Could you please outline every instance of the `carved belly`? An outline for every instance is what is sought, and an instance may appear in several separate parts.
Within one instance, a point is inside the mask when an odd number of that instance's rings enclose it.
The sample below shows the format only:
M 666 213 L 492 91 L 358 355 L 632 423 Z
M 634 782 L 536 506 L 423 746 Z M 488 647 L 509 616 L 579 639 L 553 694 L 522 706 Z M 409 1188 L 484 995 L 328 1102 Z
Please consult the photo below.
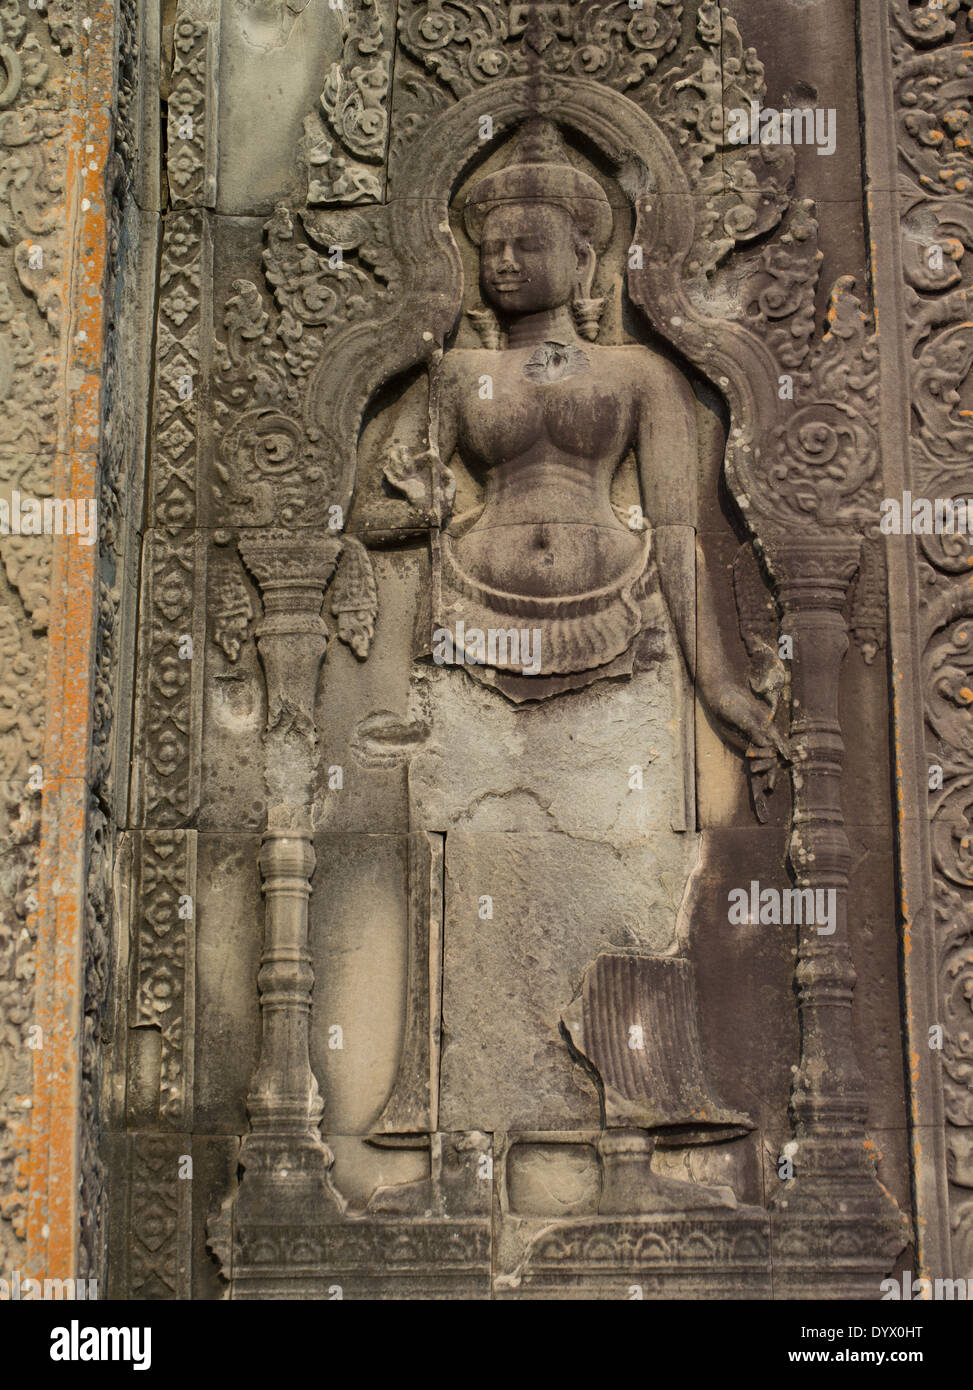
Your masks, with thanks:
M 454 543 L 456 559 L 469 576 L 488 588 L 531 597 L 559 598 L 587 593 L 617 582 L 637 563 L 643 548 L 636 535 L 617 526 L 543 522 L 478 526 Z

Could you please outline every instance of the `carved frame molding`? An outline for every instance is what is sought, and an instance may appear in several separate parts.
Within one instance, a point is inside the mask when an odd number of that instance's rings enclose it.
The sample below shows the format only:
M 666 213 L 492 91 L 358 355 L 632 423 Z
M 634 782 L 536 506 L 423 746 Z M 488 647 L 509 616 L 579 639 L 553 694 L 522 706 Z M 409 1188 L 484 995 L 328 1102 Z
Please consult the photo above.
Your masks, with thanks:
M 973 1027 L 971 1023 L 973 964 L 973 884 L 965 844 L 971 813 L 972 740 L 964 691 L 971 664 L 965 630 L 973 611 L 969 593 L 969 549 L 967 537 L 888 536 L 890 654 L 895 718 L 905 1019 L 912 1105 L 912 1162 L 920 1276 L 959 1278 L 973 1275 Z M 973 42 L 969 0 L 946 0 L 940 7 L 916 10 L 899 0 L 860 0 L 874 286 L 878 309 L 895 327 L 882 348 L 882 397 L 893 406 L 883 414 L 881 436 L 886 496 L 965 498 L 973 494 L 973 429 L 958 408 L 973 359 L 970 313 L 973 297 L 968 254 L 973 248 L 973 208 L 969 196 L 971 161 L 960 129 L 969 116 Z

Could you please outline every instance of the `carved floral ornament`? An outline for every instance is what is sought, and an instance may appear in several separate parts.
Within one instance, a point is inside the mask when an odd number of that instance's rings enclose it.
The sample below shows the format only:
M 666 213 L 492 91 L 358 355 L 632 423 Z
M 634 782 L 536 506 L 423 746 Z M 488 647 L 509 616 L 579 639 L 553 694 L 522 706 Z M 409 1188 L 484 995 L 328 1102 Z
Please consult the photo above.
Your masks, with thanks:
M 521 76 L 537 69 L 595 79 L 622 91 L 641 82 L 676 45 L 680 36 L 683 7 L 679 0 L 649 0 L 637 9 L 622 0 L 607 4 L 594 0 L 581 0 L 581 4 L 555 3 L 523 4 L 464 3 L 460 0 L 420 0 L 403 7 L 399 22 L 400 39 L 407 50 L 424 61 L 459 96 L 466 95 L 474 86 L 508 76 Z
M 919 45 L 937 44 L 954 35 L 957 27 L 957 18 L 962 11 L 970 8 L 970 0 L 938 0 L 934 5 L 922 0 L 890 0 L 890 7 L 893 18 L 905 36 L 913 43 Z
M 728 111 L 764 97 L 763 68 L 753 49 L 744 49 L 735 20 L 722 14 L 716 0 L 704 0 L 697 15 L 697 44 L 655 81 L 648 78 L 676 47 L 682 34 L 682 6 L 667 0 L 647 0 L 635 10 L 626 1 L 523 5 L 487 0 L 469 6 L 454 0 L 416 0 L 399 10 L 396 92 L 390 145 L 387 90 L 393 23 L 387 0 L 364 0 L 347 13 L 344 56 L 332 66 L 317 111 L 307 118 L 302 149 L 308 172 L 308 206 L 373 203 L 384 197 L 382 164 L 387 152 L 391 185 L 398 188 L 400 158 L 434 115 L 469 93 L 515 76 L 573 75 L 629 95 L 664 127 L 694 189 L 706 199 L 686 270 L 708 274 L 736 248 L 776 227 L 787 206 L 786 186 L 793 169 L 793 152 L 785 147 L 731 145 L 727 140 Z
M 973 354 L 968 252 L 973 249 L 973 216 L 970 211 L 973 49 L 969 0 L 946 0 L 937 8 L 890 0 L 894 91 L 896 108 L 906 335 L 909 350 L 912 423 L 910 483 L 916 495 L 966 501 L 971 494 L 970 463 L 973 427 L 966 408 Z M 917 536 L 915 560 L 920 592 L 919 614 L 927 758 L 931 768 L 940 768 L 940 785 L 927 791 L 933 885 L 931 920 L 915 933 L 938 984 L 937 1018 L 942 1019 L 942 1101 L 946 1118 L 945 1161 L 949 1185 L 949 1233 L 954 1273 L 969 1272 L 973 1253 L 973 1021 L 973 737 L 970 718 L 973 670 L 973 605 L 970 598 L 970 549 L 966 535 Z

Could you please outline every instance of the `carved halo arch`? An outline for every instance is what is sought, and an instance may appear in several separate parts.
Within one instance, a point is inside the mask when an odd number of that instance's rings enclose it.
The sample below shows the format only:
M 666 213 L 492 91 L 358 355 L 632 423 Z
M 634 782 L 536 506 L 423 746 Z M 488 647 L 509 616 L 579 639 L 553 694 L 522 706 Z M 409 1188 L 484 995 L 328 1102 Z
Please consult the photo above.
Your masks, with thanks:
M 729 486 L 745 518 L 760 487 L 760 440 L 769 438 L 782 417 L 776 388 L 778 369 L 768 348 L 741 323 L 708 317 L 687 297 L 682 269 L 693 242 L 695 198 L 664 129 L 630 99 L 587 79 L 544 76 L 500 80 L 458 101 L 415 134 L 394 181 L 409 193 L 370 211 L 374 235 L 395 272 L 396 293 L 389 313 L 345 328 L 330 339 L 330 350 L 310 378 L 304 423 L 313 446 L 327 456 L 341 482 L 338 500 L 347 512 L 355 489 L 358 441 L 367 405 L 384 383 L 436 358 L 461 315 L 463 291 L 462 259 L 447 219 L 454 190 L 488 151 L 499 148 L 528 117 L 542 116 L 590 141 L 614 167 L 618 183 L 631 200 L 636 214 L 634 241 L 643 248 L 643 269 L 628 269 L 628 293 L 656 332 L 680 351 L 727 401 L 731 416 L 724 466 Z M 344 219 L 362 220 L 363 209 L 302 215 L 307 232 L 318 244 L 331 240 Z M 495 134 L 488 144 L 479 138 L 481 116 L 490 116 Z

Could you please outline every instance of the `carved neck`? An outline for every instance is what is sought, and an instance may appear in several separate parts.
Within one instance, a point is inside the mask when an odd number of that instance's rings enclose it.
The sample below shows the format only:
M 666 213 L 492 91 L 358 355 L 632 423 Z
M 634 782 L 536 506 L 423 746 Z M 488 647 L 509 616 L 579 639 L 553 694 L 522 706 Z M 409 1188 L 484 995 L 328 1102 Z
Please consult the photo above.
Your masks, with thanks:
M 562 305 L 555 308 L 525 315 L 509 322 L 507 326 L 507 348 L 519 348 L 533 346 L 551 340 L 572 344 L 580 344 L 581 340 L 575 329 L 568 305 Z

